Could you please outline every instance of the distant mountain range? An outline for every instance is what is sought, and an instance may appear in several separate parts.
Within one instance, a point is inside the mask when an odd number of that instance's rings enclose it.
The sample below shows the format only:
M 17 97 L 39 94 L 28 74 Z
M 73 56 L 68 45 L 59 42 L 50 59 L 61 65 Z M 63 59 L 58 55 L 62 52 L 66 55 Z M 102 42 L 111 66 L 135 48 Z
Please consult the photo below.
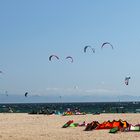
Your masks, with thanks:
M 120 96 L 114 95 L 115 96 L 109 95 L 111 96 L 107 95 L 87 95 L 83 96 L 83 95 L 81 96 L 77 95 L 79 96 L 72 95 L 66 96 L 62 95 L 64 96 L 50 95 L 46 96 L 36 95 L 31 95 L 33 96 L 30 95 L 27 97 L 20 95 L 9 95 L 7 96 L 3 94 L 3 96 L 1 93 L 0 98 L 0 103 L 40 103 L 45 102 L 43 103 L 56 102 L 117 102 L 121 101 L 119 102 L 130 101 L 140 101 L 140 96 L 124 95 L 118 95 Z

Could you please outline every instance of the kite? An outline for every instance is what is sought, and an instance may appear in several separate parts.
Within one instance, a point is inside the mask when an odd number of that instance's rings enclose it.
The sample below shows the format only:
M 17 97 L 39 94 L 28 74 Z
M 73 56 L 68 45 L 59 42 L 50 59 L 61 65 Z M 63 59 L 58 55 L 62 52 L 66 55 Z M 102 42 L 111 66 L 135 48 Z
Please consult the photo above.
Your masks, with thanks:
M 92 53 L 95 53 L 95 49 L 88 45 L 89 46 L 85 46 L 84 49 L 85 54 L 88 47 L 89 48 L 94 52 Z
M 104 42 L 101 47 L 102 48 L 107 45 L 111 46 L 112 48 L 113 49 L 114 49 L 112 44 L 108 42 Z
M 60 58 L 56 55 L 52 55 L 49 57 L 49 61 L 53 60 L 52 59 L 52 57 L 54 57 L 58 59 Z
M 129 81 L 130 77 L 125 77 L 125 84 L 128 85 L 129 83 Z
M 73 62 L 73 58 L 71 56 L 67 56 L 66 59 L 71 59 L 71 62 Z
M 28 93 L 27 91 L 25 94 L 25 97 L 27 97 Z

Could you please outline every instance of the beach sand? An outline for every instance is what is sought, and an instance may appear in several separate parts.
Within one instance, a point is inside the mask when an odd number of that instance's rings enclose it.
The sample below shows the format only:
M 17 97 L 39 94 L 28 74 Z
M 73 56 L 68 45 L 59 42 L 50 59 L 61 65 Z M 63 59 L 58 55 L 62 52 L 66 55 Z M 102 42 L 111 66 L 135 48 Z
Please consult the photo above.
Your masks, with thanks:
M 140 123 L 140 114 L 106 114 L 94 115 L 90 114 L 86 115 L 74 115 L 70 116 L 50 115 L 51 116 L 45 115 L 32 115 L 21 113 L 17 114 L 11 113 L 1 113 L 0 116 L 0 140 L 140 140 L 140 132 L 119 132 L 115 134 L 111 134 L 107 132 L 109 132 L 109 130 L 103 130 L 83 131 L 86 127 L 79 127 L 71 128 L 73 127 L 64 128 L 60 128 L 64 125 L 63 124 L 70 120 L 74 120 L 74 122 L 79 123 L 83 123 L 81 122 L 85 121 L 89 123 L 93 121 L 98 121 L 101 123 L 104 121 L 116 119 L 116 120 L 120 119 L 125 120 L 129 123 L 134 124 Z

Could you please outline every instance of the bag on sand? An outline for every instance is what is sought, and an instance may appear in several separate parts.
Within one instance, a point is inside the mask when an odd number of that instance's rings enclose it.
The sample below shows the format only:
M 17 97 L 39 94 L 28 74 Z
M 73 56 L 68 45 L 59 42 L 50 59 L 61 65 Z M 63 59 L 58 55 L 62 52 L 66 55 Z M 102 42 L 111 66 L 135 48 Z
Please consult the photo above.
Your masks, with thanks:
M 117 127 L 113 127 L 115 128 L 110 129 L 109 133 L 115 133 L 120 129 Z
M 62 128 L 66 128 L 70 126 L 71 123 L 72 125 L 73 121 L 74 120 L 70 120 L 62 126 Z

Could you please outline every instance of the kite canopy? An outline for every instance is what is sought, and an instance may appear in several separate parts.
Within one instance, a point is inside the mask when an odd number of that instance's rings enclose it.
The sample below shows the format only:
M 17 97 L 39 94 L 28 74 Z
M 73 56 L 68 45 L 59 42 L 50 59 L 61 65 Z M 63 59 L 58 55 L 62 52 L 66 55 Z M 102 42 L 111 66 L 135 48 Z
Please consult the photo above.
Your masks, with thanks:
M 50 55 L 49 57 L 49 61 L 51 61 L 54 56 L 57 60 L 58 59 L 60 58 L 56 55 Z
M 85 46 L 84 49 L 85 54 L 87 50 L 87 48 L 90 48 L 91 49 L 93 53 L 95 53 L 95 49 L 88 45 L 89 46 Z
M 102 48 L 109 45 L 109 47 L 110 45 L 113 50 L 114 48 L 112 44 L 108 42 L 104 42 L 101 47 Z
M 132 79 L 129 77 L 125 77 L 125 84 L 128 85 L 129 83 L 129 79 Z
M 70 59 L 71 61 L 72 62 L 73 62 L 73 58 L 71 56 L 67 56 L 66 59 Z
M 27 91 L 25 94 L 25 97 L 27 97 L 28 93 Z

